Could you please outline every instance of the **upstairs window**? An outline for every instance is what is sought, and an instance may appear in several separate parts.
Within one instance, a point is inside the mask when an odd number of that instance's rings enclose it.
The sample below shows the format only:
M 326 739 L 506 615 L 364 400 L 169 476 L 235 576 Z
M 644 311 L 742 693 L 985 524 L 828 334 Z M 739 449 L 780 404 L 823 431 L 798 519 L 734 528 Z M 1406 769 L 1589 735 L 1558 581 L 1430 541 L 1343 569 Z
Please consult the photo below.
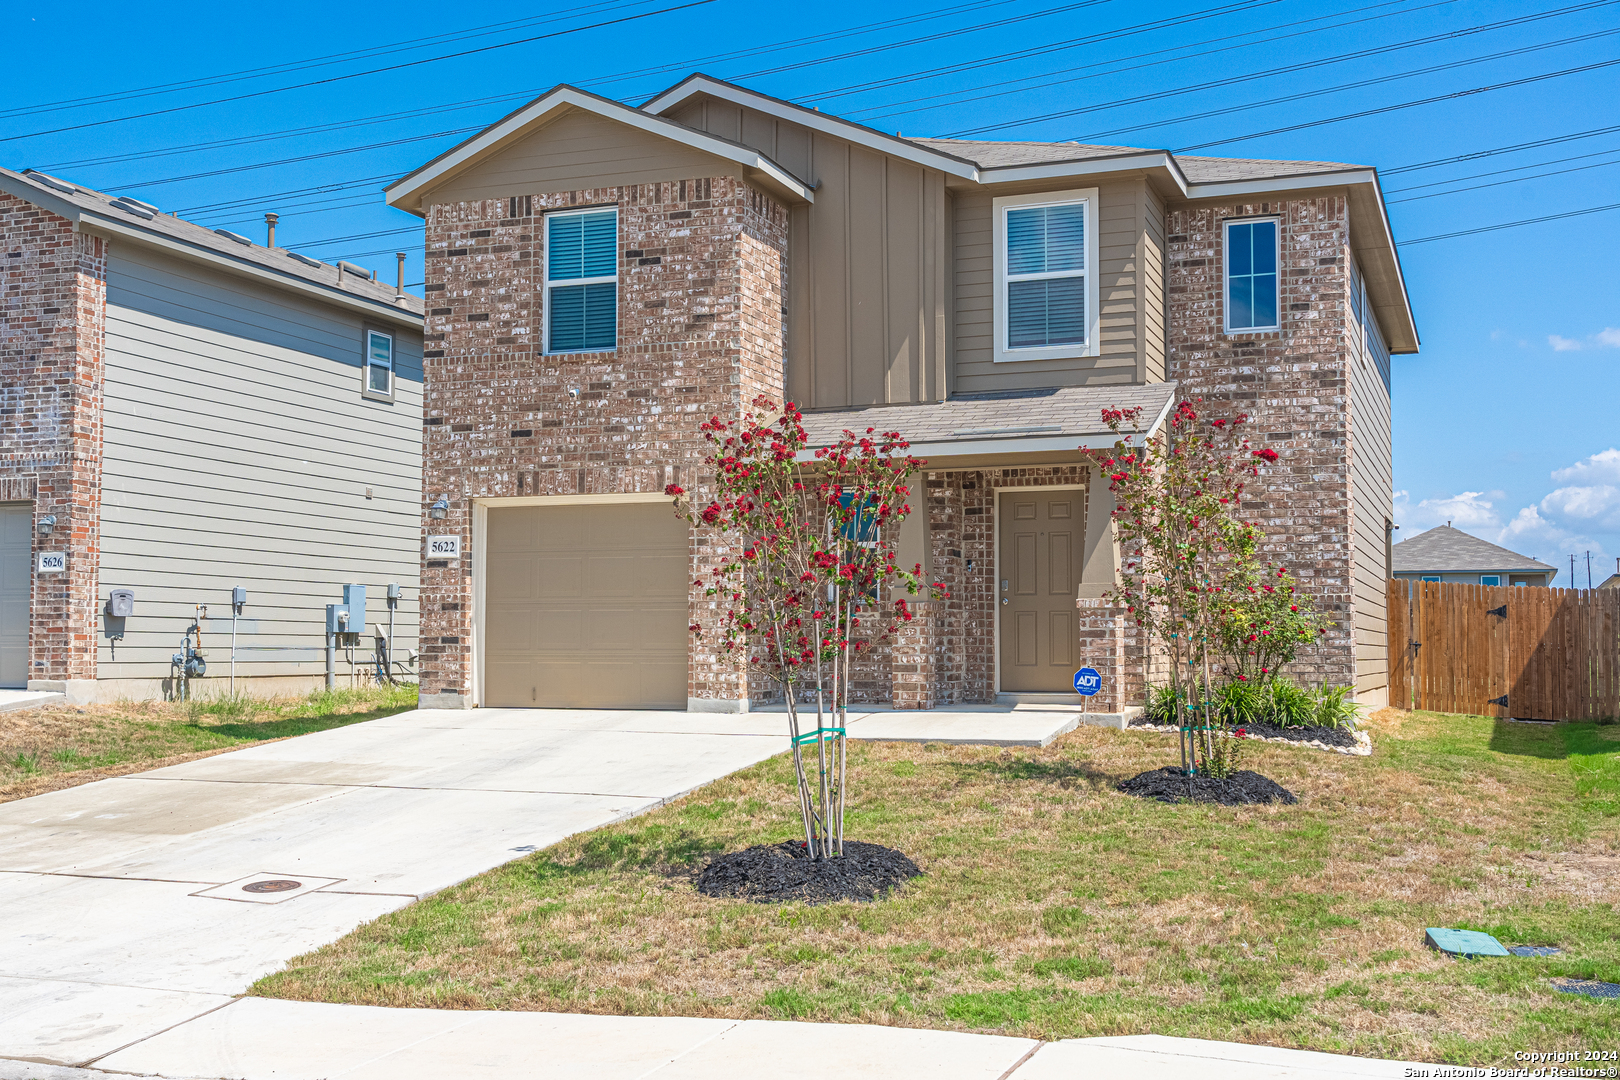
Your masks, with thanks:
M 366 330 L 365 341 L 363 396 L 391 400 L 394 393 L 394 343 L 391 335 L 373 330 Z
M 1095 189 L 1002 198 L 993 200 L 995 244 L 995 361 L 1052 359 L 1096 355 L 1097 310 Z
M 1278 278 L 1278 219 L 1245 219 L 1225 222 L 1225 329 L 1229 334 L 1280 330 Z
M 613 350 L 616 346 L 617 288 L 617 209 L 554 213 L 546 216 L 545 296 L 546 352 L 553 353 Z

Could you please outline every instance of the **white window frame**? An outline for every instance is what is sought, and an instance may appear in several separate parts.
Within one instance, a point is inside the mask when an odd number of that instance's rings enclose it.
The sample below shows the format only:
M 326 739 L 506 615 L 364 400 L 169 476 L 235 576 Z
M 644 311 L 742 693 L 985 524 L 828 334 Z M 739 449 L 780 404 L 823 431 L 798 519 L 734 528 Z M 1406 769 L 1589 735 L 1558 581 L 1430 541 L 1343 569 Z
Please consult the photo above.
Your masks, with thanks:
M 1087 188 L 994 198 L 992 202 L 994 283 L 993 310 L 993 362 L 1009 362 L 1094 357 L 1100 354 L 1100 323 L 1098 269 L 1097 188 Z M 1012 349 L 1007 347 L 1008 324 L 1007 219 L 1009 210 L 1037 207 L 1084 204 L 1084 302 L 1086 306 L 1086 330 L 1084 343 Z M 1072 275 L 1067 273 L 1046 275 L 1020 275 L 1014 280 L 1029 280 Z
M 1280 217 L 1268 215 L 1222 219 L 1222 304 L 1223 332 L 1230 336 L 1275 333 L 1280 332 L 1283 313 L 1283 267 L 1281 256 L 1282 227 Z M 1276 247 L 1275 258 L 1277 295 L 1276 300 L 1276 322 L 1270 326 L 1233 328 L 1230 317 L 1232 310 L 1230 291 L 1231 277 L 1229 256 L 1231 248 L 1229 238 L 1231 226 L 1252 224 L 1271 221 L 1277 226 L 1274 233 Z
M 363 350 L 361 370 L 362 380 L 362 397 L 366 399 L 391 402 L 395 400 L 395 391 L 397 379 L 397 343 L 393 334 L 370 327 L 365 327 L 363 337 Z M 388 387 L 386 391 L 378 391 L 372 387 L 370 378 L 373 366 L 371 351 L 373 337 L 383 338 L 389 342 L 388 377 Z
M 1501 575 L 1480 575 L 1480 579 L 1479 584 L 1487 586 L 1500 586 L 1501 582 Z M 1487 580 L 1489 578 L 1494 580 Z
M 618 252 L 619 218 L 617 204 L 576 208 L 545 213 L 542 217 L 541 267 L 542 271 L 542 343 L 543 355 L 576 355 L 581 353 L 616 352 L 621 329 L 616 311 L 614 346 L 608 349 L 552 350 L 550 346 L 551 295 L 552 283 L 549 272 L 550 224 L 552 220 L 608 212 L 614 214 L 615 252 L 614 273 L 609 276 L 559 279 L 558 286 L 563 287 L 607 283 L 615 284 L 615 305 L 620 295 L 617 287 L 620 281 Z
M 1421 581 L 1428 582 L 1441 583 L 1443 579 L 1440 575 L 1421 575 Z

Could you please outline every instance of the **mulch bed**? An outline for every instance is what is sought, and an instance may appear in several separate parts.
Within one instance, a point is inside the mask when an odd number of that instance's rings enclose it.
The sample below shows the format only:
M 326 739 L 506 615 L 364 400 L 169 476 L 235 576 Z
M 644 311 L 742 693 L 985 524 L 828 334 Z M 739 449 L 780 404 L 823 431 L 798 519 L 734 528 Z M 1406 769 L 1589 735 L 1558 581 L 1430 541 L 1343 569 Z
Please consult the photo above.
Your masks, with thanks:
M 901 852 L 876 844 L 845 840 L 842 856 L 817 861 L 809 858 L 804 841 L 786 841 L 773 845 L 760 845 L 714 858 L 697 876 L 696 889 L 704 895 L 763 903 L 798 901 L 814 905 L 842 900 L 875 901 L 906 881 L 923 873 L 915 863 Z
M 1185 801 L 1216 803 L 1231 806 L 1278 802 L 1292 805 L 1299 801 L 1295 795 L 1272 780 L 1251 770 L 1240 770 L 1225 780 L 1202 776 L 1187 776 L 1178 767 L 1167 766 L 1140 774 L 1119 784 L 1118 790 L 1131 795 L 1171 803 Z

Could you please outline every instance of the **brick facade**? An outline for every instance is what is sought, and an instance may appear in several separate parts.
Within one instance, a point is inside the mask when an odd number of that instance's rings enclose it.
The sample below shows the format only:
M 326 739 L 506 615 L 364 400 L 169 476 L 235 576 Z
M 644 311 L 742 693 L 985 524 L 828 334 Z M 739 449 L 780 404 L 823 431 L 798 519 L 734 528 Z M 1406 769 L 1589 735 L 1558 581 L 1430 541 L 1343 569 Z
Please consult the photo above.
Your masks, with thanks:
M 106 241 L 74 230 L 71 222 L 31 203 L 0 192 L 0 284 L 5 299 L 0 326 L 0 501 L 35 503 L 35 550 L 66 552 L 66 573 L 33 577 L 29 680 L 95 679 L 102 449 L 102 406 L 106 305 Z M 45 514 L 55 515 L 55 530 L 47 540 L 37 537 L 37 521 Z
M 1226 400 L 1253 417 L 1252 440 L 1281 454 L 1264 479 L 1264 498 L 1244 505 L 1268 535 L 1264 555 L 1287 565 L 1335 625 L 1314 648 L 1303 651 L 1289 673 L 1304 682 L 1354 685 L 1356 668 L 1352 632 L 1352 498 L 1349 452 L 1351 412 L 1347 343 L 1350 275 L 1348 200 L 1335 196 L 1170 210 L 1167 218 L 1166 291 L 1170 377 L 1180 382 L 1184 396 Z M 1223 219 L 1275 215 L 1280 223 L 1280 332 L 1227 335 L 1223 329 Z
M 757 394 L 781 395 L 787 215 L 781 206 L 735 177 L 714 177 L 432 206 L 426 221 L 426 281 L 424 509 L 443 494 L 453 503 L 445 521 L 423 521 L 435 535 L 460 530 L 464 554 L 459 564 L 427 561 L 422 580 L 422 693 L 471 700 L 473 623 L 471 501 L 480 497 L 659 492 L 671 481 L 702 491 L 698 466 L 707 448 L 697 428 L 709 416 L 733 417 Z M 550 209 L 616 205 L 619 212 L 618 348 L 611 352 L 546 355 L 542 339 L 542 215 Z M 688 697 L 734 701 L 751 697 L 742 665 L 692 642 Z M 703 577 L 722 555 L 713 537 L 696 531 L 692 540 L 692 578 Z M 717 619 L 715 607 L 694 588 L 691 620 L 708 626 Z

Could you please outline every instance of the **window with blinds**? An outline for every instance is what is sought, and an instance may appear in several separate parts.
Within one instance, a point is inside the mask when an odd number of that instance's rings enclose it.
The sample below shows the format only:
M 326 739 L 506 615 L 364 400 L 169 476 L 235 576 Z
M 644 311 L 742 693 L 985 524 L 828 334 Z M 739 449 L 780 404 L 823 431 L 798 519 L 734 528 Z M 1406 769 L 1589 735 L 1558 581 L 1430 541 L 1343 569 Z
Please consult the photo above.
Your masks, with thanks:
M 1229 332 L 1267 331 L 1280 329 L 1278 289 L 1278 223 L 1276 219 L 1225 221 L 1226 302 L 1225 307 L 1225 329 Z
M 1054 359 L 1095 354 L 1097 291 L 1094 279 L 1096 254 L 1094 194 L 1092 190 L 999 198 L 994 201 L 996 254 L 996 361 Z
M 553 353 L 613 350 L 616 346 L 617 316 L 617 209 L 554 213 L 546 216 L 545 288 L 546 352 Z

